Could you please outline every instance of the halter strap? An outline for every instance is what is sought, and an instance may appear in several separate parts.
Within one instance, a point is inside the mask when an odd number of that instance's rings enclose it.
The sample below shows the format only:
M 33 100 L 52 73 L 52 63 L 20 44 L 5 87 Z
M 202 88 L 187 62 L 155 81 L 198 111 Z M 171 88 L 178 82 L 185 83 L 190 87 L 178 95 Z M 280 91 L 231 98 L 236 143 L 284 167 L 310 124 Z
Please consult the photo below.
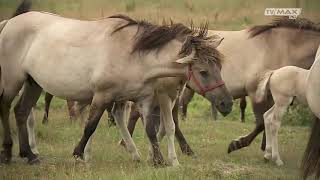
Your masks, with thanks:
M 193 79 L 194 82 L 199 89 L 200 90 L 200 94 L 203 96 L 209 91 L 213 90 L 226 84 L 225 83 L 225 82 L 221 80 L 222 81 L 217 81 L 216 83 L 212 85 L 206 86 L 203 87 L 200 83 L 198 79 L 195 77 L 191 67 L 191 65 L 189 65 L 188 70 L 188 76 L 187 80 L 189 81 Z

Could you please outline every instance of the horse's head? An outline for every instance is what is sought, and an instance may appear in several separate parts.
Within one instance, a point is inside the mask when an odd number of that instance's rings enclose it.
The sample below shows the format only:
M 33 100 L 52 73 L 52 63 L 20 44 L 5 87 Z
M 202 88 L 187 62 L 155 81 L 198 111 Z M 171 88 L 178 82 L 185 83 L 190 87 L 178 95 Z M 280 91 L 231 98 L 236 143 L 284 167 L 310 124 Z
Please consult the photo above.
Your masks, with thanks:
M 216 49 L 219 45 L 222 42 L 223 38 L 216 36 L 207 37 L 207 27 L 203 28 L 200 28 L 196 35 L 192 35 L 188 36 L 183 44 L 180 55 L 186 57 L 180 59 L 176 61 L 177 63 L 188 64 L 187 76 L 188 80 L 187 85 L 196 92 L 200 94 L 207 99 L 214 105 L 215 105 L 221 114 L 226 115 L 230 113 L 232 109 L 233 101 L 232 97 L 227 89 L 221 76 L 221 64 L 222 56 Z

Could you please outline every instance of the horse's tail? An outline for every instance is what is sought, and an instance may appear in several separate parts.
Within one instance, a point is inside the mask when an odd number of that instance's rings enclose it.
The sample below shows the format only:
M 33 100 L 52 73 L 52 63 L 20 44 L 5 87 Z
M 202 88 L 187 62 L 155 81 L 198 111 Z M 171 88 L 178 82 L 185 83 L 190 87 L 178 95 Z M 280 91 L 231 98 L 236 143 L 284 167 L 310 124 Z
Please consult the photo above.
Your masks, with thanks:
M 266 71 L 268 72 L 264 73 L 261 79 L 258 84 L 256 94 L 256 101 L 259 102 L 263 101 L 266 98 L 267 92 L 269 88 L 269 82 L 270 78 L 272 75 L 274 71 Z
M 32 4 L 31 0 L 23 0 L 22 2 L 18 7 L 15 12 L 12 16 L 12 18 L 19 15 L 30 11 Z
M 301 165 L 303 179 L 306 179 L 307 177 L 315 172 L 316 174 L 316 179 L 319 179 L 320 175 L 320 119 L 316 116 L 314 114 L 314 119 L 315 119 L 314 123 L 310 136 L 309 141 L 306 148 L 302 162 L 302 167 Z

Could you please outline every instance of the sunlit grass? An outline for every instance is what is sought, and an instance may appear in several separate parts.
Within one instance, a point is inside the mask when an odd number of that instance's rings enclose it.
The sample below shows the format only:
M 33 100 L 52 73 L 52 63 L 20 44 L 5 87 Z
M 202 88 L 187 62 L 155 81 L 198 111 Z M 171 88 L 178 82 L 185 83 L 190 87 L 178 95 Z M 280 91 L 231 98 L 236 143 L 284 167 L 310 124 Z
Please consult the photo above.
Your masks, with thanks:
M 207 115 L 201 116 L 195 109 L 204 109 L 207 105 L 204 100 L 197 97 L 190 107 L 189 119 L 181 122 L 181 128 L 191 146 L 196 153 L 196 157 L 190 157 L 183 155 L 177 144 L 176 148 L 181 165 L 180 167 L 176 168 L 169 167 L 165 168 L 154 168 L 147 163 L 148 146 L 148 142 L 140 121 L 134 135 L 134 140 L 142 155 L 142 162 L 137 164 L 132 161 L 130 156 L 118 143 L 120 135 L 116 127 L 108 128 L 105 115 L 100 122 L 94 136 L 91 161 L 87 164 L 75 164 L 72 158 L 72 151 L 82 134 L 82 127 L 76 123 L 72 124 L 69 120 L 64 101 L 56 99 L 53 104 L 48 125 L 41 125 L 42 109 L 36 110 L 36 116 L 37 120 L 36 131 L 38 145 L 41 156 L 41 164 L 32 166 L 27 165 L 25 161 L 17 157 L 18 150 L 16 130 L 13 134 L 15 143 L 14 148 L 14 157 L 13 162 L 9 165 L 0 165 L 0 179 L 33 179 L 37 178 L 44 179 L 299 179 L 299 165 L 305 146 L 308 133 L 308 127 L 285 126 L 281 128 L 279 136 L 280 152 L 285 163 L 283 167 L 277 167 L 272 163 L 265 163 L 263 159 L 263 153 L 260 149 L 261 136 L 253 142 L 251 146 L 231 154 L 227 154 L 227 147 L 232 139 L 250 132 L 254 126 L 252 116 L 248 115 L 248 123 L 241 123 L 238 119 L 237 114 L 232 115 L 225 118 L 220 117 L 218 121 L 212 121 Z M 167 153 L 166 138 L 160 146 L 165 157 Z M 205 114 L 210 114 L 204 110 L 200 110 Z M 248 114 L 252 111 L 248 108 Z M 13 128 L 15 123 L 12 122 Z

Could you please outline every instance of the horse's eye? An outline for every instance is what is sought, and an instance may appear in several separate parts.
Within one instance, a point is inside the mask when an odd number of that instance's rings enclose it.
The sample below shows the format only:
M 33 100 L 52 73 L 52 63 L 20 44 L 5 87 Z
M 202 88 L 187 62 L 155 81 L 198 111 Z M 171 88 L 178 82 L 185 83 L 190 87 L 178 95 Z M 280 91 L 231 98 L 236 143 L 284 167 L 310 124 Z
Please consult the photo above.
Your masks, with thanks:
M 203 70 L 202 71 L 201 69 L 200 74 L 203 78 L 207 78 L 209 74 L 208 73 L 207 71 Z

